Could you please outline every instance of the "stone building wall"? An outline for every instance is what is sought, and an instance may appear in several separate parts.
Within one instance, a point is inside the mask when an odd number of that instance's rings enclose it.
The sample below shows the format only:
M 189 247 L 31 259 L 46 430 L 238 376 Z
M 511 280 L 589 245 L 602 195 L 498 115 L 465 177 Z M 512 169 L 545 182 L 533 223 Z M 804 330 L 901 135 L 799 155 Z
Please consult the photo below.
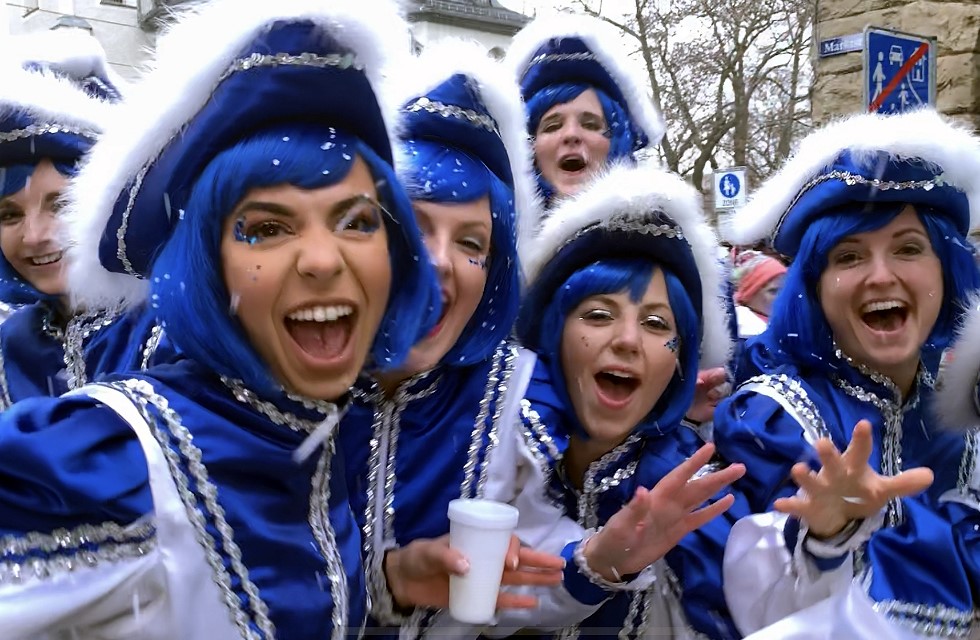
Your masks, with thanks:
M 937 37 L 937 109 L 964 121 L 980 133 L 980 0 L 817 0 L 817 21 L 814 41 L 862 32 L 868 26 L 888 28 L 919 35 Z M 862 52 L 853 52 L 817 60 L 813 96 L 813 115 L 815 123 L 820 124 L 837 115 L 863 110 L 863 66 Z

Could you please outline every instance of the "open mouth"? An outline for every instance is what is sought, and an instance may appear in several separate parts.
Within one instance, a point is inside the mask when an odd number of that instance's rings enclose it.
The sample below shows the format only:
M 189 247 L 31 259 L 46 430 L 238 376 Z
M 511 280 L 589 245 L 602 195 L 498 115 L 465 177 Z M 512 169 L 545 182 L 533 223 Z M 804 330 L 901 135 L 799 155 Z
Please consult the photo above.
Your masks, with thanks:
M 628 402 L 641 383 L 639 379 L 624 372 L 616 371 L 599 371 L 594 377 L 600 398 L 608 404 L 619 406 Z
M 356 317 L 353 307 L 344 305 L 306 307 L 287 314 L 285 321 L 285 328 L 293 340 L 305 354 L 318 361 L 330 361 L 341 357 L 350 341 Z
M 60 261 L 63 255 L 62 251 L 55 252 L 38 256 L 33 256 L 28 259 L 33 266 L 46 266 Z
M 444 293 L 441 302 L 441 313 L 437 322 L 426 337 L 431 338 L 438 334 L 442 329 L 446 318 L 451 307 L 451 303 L 448 297 Z
M 860 316 L 862 320 L 871 330 L 879 332 L 889 332 L 896 331 L 902 328 L 908 316 L 909 310 L 905 303 L 893 300 L 887 301 L 876 301 L 862 305 Z
M 575 173 L 583 171 L 587 168 L 587 162 L 583 156 L 575 154 L 564 156 L 559 159 L 558 165 L 561 170 L 566 172 Z

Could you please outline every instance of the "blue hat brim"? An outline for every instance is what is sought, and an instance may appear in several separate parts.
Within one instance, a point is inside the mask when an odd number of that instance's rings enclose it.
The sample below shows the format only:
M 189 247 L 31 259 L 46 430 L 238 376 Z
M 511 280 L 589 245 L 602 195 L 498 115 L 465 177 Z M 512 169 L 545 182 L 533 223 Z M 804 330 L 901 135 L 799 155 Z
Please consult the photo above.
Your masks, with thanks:
M 970 219 L 970 203 L 964 191 L 942 182 L 942 168 L 916 160 L 898 160 L 881 153 L 874 162 L 859 162 L 845 150 L 829 169 L 813 179 L 787 210 L 778 224 L 772 241 L 775 248 L 785 255 L 796 256 L 805 233 L 815 220 L 857 203 L 902 203 L 927 207 L 948 217 L 965 237 L 969 231 Z

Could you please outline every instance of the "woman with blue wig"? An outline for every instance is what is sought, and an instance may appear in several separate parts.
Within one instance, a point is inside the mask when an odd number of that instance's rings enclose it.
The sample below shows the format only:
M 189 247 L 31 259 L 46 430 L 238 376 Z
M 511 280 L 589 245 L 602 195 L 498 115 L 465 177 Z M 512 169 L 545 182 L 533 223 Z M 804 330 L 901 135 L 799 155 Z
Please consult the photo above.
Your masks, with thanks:
M 0 331 L 0 411 L 20 399 L 44 395 L 58 395 L 84 383 L 91 373 L 111 368 L 131 355 L 130 339 L 140 333 L 129 320 L 106 332 L 118 320 L 113 310 L 72 308 L 66 277 L 68 257 L 60 215 L 67 183 L 111 116 L 119 94 L 109 75 L 103 51 L 93 36 L 81 33 L 60 32 L 11 38 L 5 56 L 21 56 L 16 63 L 7 58 L 0 77 L 0 301 L 4 323 Z
M 632 67 L 624 53 L 620 35 L 613 27 L 595 18 L 563 14 L 535 20 L 516 34 L 507 52 L 506 61 L 518 80 L 525 104 L 527 132 L 533 139 L 533 153 L 539 188 L 547 205 L 551 206 L 560 198 L 574 194 L 610 161 L 633 161 L 635 152 L 658 145 L 664 131 L 662 119 L 648 96 L 642 73 Z
M 538 356 L 521 404 L 521 425 L 534 466 L 542 471 L 550 500 L 576 523 L 558 549 L 566 560 L 563 584 L 566 606 L 565 617 L 528 616 L 526 626 L 565 628 L 562 634 L 639 638 L 668 633 L 673 637 L 733 637 L 734 630 L 721 593 L 721 559 L 731 520 L 742 512 L 735 497 L 723 495 L 724 487 L 745 472 L 740 465 L 726 466 L 696 432 L 681 423 L 693 397 L 698 367 L 725 362 L 731 348 L 720 291 L 720 269 L 715 257 L 717 238 L 702 218 L 699 194 L 679 177 L 646 163 L 637 167 L 616 166 L 581 193 L 553 210 L 524 254 L 530 283 L 516 323 L 518 339 Z
M 446 577 L 467 561 L 447 546 L 449 501 L 458 498 L 485 497 L 489 465 L 498 439 L 507 437 L 500 425 L 517 414 L 513 386 L 519 385 L 525 366 L 515 343 L 507 339 L 518 309 L 521 273 L 517 253 L 520 218 L 534 215 L 537 207 L 519 95 L 515 84 L 479 46 L 450 40 L 429 48 L 398 73 L 405 86 L 392 90 L 401 105 L 399 115 L 400 179 L 409 194 L 427 251 L 439 279 L 442 311 L 433 329 L 412 348 L 404 362 L 395 368 L 365 373 L 356 385 L 352 404 L 339 435 L 348 454 L 351 500 L 364 532 L 364 550 L 373 605 L 371 624 L 387 626 L 372 633 L 412 638 L 444 623 L 434 609 L 447 605 Z M 524 576 L 523 584 L 557 583 L 562 559 L 541 557 L 522 549 L 521 561 L 552 571 L 508 574 L 507 579 Z M 385 580 L 385 568 L 396 564 L 422 566 L 430 584 Z M 404 615 L 411 593 L 439 583 L 427 605 Z M 504 596 L 500 606 L 533 606 L 534 600 Z
M 363 367 L 398 367 L 414 342 L 431 328 L 438 292 L 409 200 L 394 176 L 388 113 L 376 95 L 390 42 L 407 41 L 407 26 L 387 3 L 299 0 L 259 3 L 217 0 L 192 9 L 159 38 L 156 65 L 124 104 L 73 182 L 66 213 L 73 235 L 74 296 L 91 306 L 136 305 L 147 299 L 175 343 L 180 356 L 140 373 L 121 373 L 61 398 L 26 399 L 0 417 L 0 529 L 4 538 L 0 617 L 5 637 L 196 638 L 344 638 L 361 630 L 368 609 L 359 533 L 349 502 L 344 457 L 333 429 L 349 403 L 349 389 Z
M 834 123 L 810 135 L 787 165 L 758 190 L 752 202 L 733 219 L 732 241 L 747 242 L 769 237 L 777 250 L 793 259 L 765 332 L 747 343 L 747 355 L 756 371 L 715 413 L 715 442 L 724 457 L 745 463 L 748 471 L 739 484 L 754 514 L 735 525 L 725 559 L 725 591 L 740 631 L 767 637 L 965 637 L 976 632 L 980 516 L 975 498 L 976 437 L 941 430 L 927 412 L 940 359 L 980 280 L 966 233 L 980 221 L 980 140 L 932 110 L 894 116 L 863 114 Z

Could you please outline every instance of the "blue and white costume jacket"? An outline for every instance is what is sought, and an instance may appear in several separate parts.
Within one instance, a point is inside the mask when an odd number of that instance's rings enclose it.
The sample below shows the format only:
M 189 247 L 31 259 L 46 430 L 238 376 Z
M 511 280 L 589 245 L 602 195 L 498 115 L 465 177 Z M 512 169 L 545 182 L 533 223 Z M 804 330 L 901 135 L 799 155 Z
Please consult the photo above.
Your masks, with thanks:
M 0 416 L 0 554 L 0 624 L 5 638 L 165 638 L 169 639 L 266 638 L 342 638 L 360 631 L 367 613 L 359 531 L 349 505 L 344 458 L 332 435 L 304 461 L 294 461 L 294 450 L 331 412 L 331 405 L 279 394 L 269 401 L 185 358 L 134 376 L 119 376 L 61 398 L 35 398 L 23 401 Z
M 616 592 L 593 583 L 582 571 L 574 553 L 582 538 L 571 540 L 560 550 L 566 561 L 564 587 L 580 604 L 592 607 L 592 613 L 579 624 L 564 627 L 558 637 L 644 638 L 667 635 L 676 638 L 737 638 L 722 592 L 722 557 L 732 523 L 747 512 L 747 505 L 736 496 L 736 504 L 725 514 L 685 537 L 667 556 L 646 569 Z M 631 436 L 621 445 L 589 466 L 580 492 L 564 478 L 562 458 L 569 441 L 572 409 L 564 406 L 554 388 L 545 364 L 538 363 L 522 404 L 522 424 L 526 440 L 547 479 L 550 498 L 585 530 L 596 530 L 631 500 L 639 486 L 650 488 L 704 444 L 696 432 L 683 425 L 666 426 L 658 435 Z M 715 463 L 702 471 L 716 470 Z
M 394 610 L 383 574 L 383 561 L 386 550 L 403 546 L 416 539 L 438 537 L 449 533 L 448 503 L 455 498 L 485 497 L 490 459 L 494 456 L 504 416 L 516 415 L 516 398 L 508 390 L 521 353 L 515 345 L 503 341 L 489 360 L 465 367 L 441 366 L 403 381 L 390 397 L 371 377 L 363 376 L 354 388 L 352 404 L 341 424 L 340 438 L 347 457 L 352 506 L 364 533 L 364 553 L 372 597 L 371 626 L 387 626 L 391 637 L 412 637 L 420 636 L 436 623 L 437 612 L 419 609 L 404 617 Z
M 726 459 L 746 463 L 747 473 L 738 484 L 755 514 L 734 527 L 725 559 L 726 591 L 733 614 L 742 632 L 749 633 L 775 623 L 762 637 L 816 638 L 847 637 L 907 638 L 912 637 L 968 637 L 980 614 L 976 599 L 980 593 L 980 473 L 977 469 L 977 435 L 941 431 L 925 410 L 933 390 L 933 375 L 922 365 L 912 392 L 904 399 L 891 381 L 851 362 L 838 350 L 831 375 L 812 375 L 788 365 L 768 369 L 744 382 L 716 411 L 714 435 L 718 450 Z M 890 475 L 922 465 L 934 471 L 935 483 L 920 496 L 893 501 L 881 516 L 864 521 L 849 538 L 830 545 L 812 545 L 798 521 L 770 511 L 774 500 L 797 492 L 789 469 L 799 460 L 818 464 L 812 445 L 818 438 L 829 437 L 841 451 L 849 444 L 854 427 L 861 418 L 872 422 L 874 447 L 869 464 L 881 474 Z
M 41 396 L 58 396 L 112 372 L 146 369 L 151 363 L 172 358 L 175 349 L 168 340 L 162 339 L 163 333 L 151 313 L 138 309 L 121 314 L 105 309 L 73 315 L 64 320 L 49 302 L 37 302 L 21 307 L 0 325 L 0 411 L 25 398 Z M 157 354 L 162 341 L 164 347 Z

